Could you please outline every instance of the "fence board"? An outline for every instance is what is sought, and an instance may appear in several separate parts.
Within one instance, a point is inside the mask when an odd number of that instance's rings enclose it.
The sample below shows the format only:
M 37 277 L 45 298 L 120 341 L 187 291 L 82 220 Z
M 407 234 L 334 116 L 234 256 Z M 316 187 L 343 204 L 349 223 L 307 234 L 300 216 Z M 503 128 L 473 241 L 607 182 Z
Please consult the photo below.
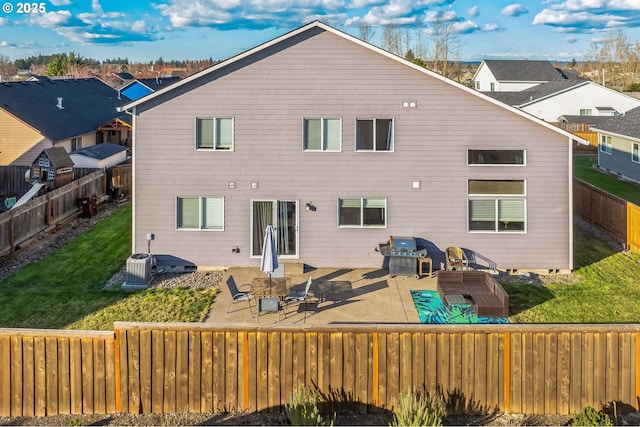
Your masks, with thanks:
M 188 348 L 189 342 L 188 335 L 188 331 L 177 331 L 176 348 L 176 412 L 188 412 L 188 387 L 189 383 L 188 358 Z M 236 385 L 232 393 L 237 393 L 237 382 Z
M 627 246 L 630 250 L 635 252 L 640 253 L 640 207 L 631 203 L 627 203 Z
M 208 331 L 203 331 L 201 339 L 202 345 L 202 377 L 201 408 L 203 412 L 213 412 L 215 407 L 213 397 L 213 333 Z M 255 396 L 250 396 L 250 400 L 255 400 Z M 255 367 L 255 356 L 252 362 Z M 255 343 L 254 341 L 252 348 L 255 348 Z M 255 377 L 252 382 L 255 383 Z

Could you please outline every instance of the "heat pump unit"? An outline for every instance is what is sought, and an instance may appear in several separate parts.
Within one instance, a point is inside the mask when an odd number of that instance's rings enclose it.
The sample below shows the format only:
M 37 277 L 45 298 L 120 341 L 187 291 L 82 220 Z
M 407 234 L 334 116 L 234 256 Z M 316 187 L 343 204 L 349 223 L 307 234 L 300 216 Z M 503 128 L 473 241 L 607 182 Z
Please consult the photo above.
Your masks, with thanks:
M 137 253 L 132 255 L 127 259 L 126 266 L 126 281 L 123 287 L 147 287 L 151 280 L 152 262 L 152 255 L 147 253 Z

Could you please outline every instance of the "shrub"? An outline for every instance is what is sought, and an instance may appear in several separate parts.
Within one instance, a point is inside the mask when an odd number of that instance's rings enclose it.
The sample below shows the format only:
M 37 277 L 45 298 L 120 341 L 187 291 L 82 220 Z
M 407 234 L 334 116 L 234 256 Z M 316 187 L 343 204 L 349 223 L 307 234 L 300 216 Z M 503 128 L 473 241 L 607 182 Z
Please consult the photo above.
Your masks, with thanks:
M 609 416 L 602 412 L 598 411 L 594 408 L 590 406 L 587 406 L 574 416 L 573 420 L 572 425 L 577 426 L 612 426 L 613 424 Z
M 394 426 L 442 426 L 442 419 L 446 413 L 443 399 L 439 394 L 427 392 L 423 394 L 415 392 L 411 392 L 401 393 L 398 398 L 398 404 L 394 411 L 393 422 L 389 425 Z
M 333 421 L 329 422 L 324 420 L 320 412 L 319 405 L 321 398 L 319 391 L 315 390 L 310 390 L 304 387 L 297 387 L 294 391 L 290 402 L 285 405 L 285 416 L 289 425 L 300 426 L 314 426 L 333 425 Z

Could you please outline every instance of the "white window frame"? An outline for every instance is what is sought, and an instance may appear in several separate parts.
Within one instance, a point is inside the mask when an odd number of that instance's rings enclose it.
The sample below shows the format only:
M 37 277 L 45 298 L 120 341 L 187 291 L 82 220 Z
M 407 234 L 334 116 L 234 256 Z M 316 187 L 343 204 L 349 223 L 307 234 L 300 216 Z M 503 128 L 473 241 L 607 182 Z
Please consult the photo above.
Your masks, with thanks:
M 235 148 L 235 118 L 228 116 L 219 116 L 209 117 L 203 116 L 201 117 L 196 117 L 194 125 L 195 131 L 195 147 L 196 151 L 211 151 L 232 152 Z M 231 120 L 231 148 L 218 148 L 217 134 L 219 120 Z M 198 132 L 199 126 L 199 122 L 205 120 L 211 120 L 213 127 L 212 129 L 213 147 L 202 147 L 201 145 L 200 136 Z
M 357 152 L 366 152 L 385 153 L 389 153 L 394 152 L 395 146 L 395 118 L 391 117 L 386 118 L 382 117 L 360 117 L 355 119 L 355 133 L 354 150 Z M 359 149 L 358 146 L 359 127 L 358 125 L 360 121 L 373 121 L 373 134 L 374 140 L 372 149 Z M 390 121 L 390 149 L 376 149 L 376 124 L 377 120 L 386 120 Z
M 225 198 L 222 196 L 177 196 L 175 203 L 175 226 L 177 231 L 202 231 L 211 232 L 224 231 L 225 227 Z M 219 199 L 221 202 L 221 226 L 217 228 L 213 228 L 203 227 L 203 200 L 207 199 Z M 180 199 L 198 199 L 198 227 L 180 227 Z
M 388 220 L 388 202 L 387 198 L 369 197 L 365 198 L 349 197 L 343 198 L 337 198 L 337 224 L 338 228 L 376 228 L 378 229 L 383 228 L 387 228 Z M 364 225 L 364 205 L 366 200 L 380 200 L 384 201 L 384 225 Z M 356 225 L 348 224 L 344 225 L 340 223 L 340 217 L 341 201 L 345 200 L 360 200 L 360 225 Z
M 526 234 L 528 229 L 527 198 L 527 180 L 522 179 L 512 180 L 488 180 L 491 181 L 521 181 L 523 184 L 523 192 L 520 194 L 490 194 L 484 193 L 480 194 L 476 194 L 469 192 L 469 181 L 477 181 L 474 179 L 467 180 L 467 191 L 468 195 L 467 204 L 467 232 L 472 233 L 508 234 Z M 523 205 L 524 216 L 523 220 L 524 224 L 523 230 L 500 230 L 500 223 L 499 219 L 500 205 L 504 201 L 522 201 Z M 471 210 L 471 201 L 494 201 L 495 205 L 494 210 L 494 228 L 491 230 L 472 230 L 470 226 Z
M 342 152 L 342 119 L 337 117 L 303 117 L 302 132 L 302 147 L 303 151 L 316 152 Z M 306 125 L 309 120 L 320 120 L 321 125 L 320 127 L 321 135 L 320 133 L 321 149 L 315 149 L 307 148 L 308 144 L 307 138 Z M 337 120 L 339 125 L 339 134 L 338 149 L 329 149 L 325 147 L 325 136 L 325 123 L 329 120 Z
M 640 142 L 632 142 L 631 145 L 631 159 L 632 163 L 640 164 Z
M 599 147 L 599 151 L 602 153 L 610 155 L 612 154 L 612 143 L 611 136 L 606 135 L 602 134 L 601 137 Z
M 470 149 L 467 149 L 467 165 L 473 167 L 522 167 L 526 166 L 527 160 L 527 153 L 526 149 L 517 150 L 505 149 L 481 149 L 474 148 Z M 469 152 L 471 151 L 522 151 L 523 161 L 521 164 L 515 163 L 506 164 L 488 163 L 469 163 Z
M 580 116 L 592 116 L 592 109 L 588 108 L 583 108 L 585 109 L 580 109 Z

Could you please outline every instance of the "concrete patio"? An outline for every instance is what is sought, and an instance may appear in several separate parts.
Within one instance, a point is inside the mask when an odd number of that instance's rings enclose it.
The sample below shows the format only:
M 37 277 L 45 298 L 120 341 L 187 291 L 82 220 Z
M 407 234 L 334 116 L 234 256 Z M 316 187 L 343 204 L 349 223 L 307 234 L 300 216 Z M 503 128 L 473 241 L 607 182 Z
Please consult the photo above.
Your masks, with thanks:
M 436 290 L 436 278 L 425 276 L 420 278 L 400 276 L 391 278 L 386 269 L 320 268 L 287 272 L 286 277 L 291 277 L 291 289 L 304 290 L 309 274 L 313 277 L 310 292 L 318 302 L 310 305 L 291 303 L 286 306 L 278 313 L 262 312 L 256 317 L 257 300 L 251 300 L 251 311 L 247 301 L 238 301 L 232 304 L 231 293 L 228 284 L 235 285 L 241 291 L 250 291 L 253 278 L 266 276 L 258 268 L 232 267 L 225 271 L 219 293 L 211 307 L 205 322 L 214 323 L 306 324 L 371 323 L 421 323 L 410 292 L 412 290 Z

